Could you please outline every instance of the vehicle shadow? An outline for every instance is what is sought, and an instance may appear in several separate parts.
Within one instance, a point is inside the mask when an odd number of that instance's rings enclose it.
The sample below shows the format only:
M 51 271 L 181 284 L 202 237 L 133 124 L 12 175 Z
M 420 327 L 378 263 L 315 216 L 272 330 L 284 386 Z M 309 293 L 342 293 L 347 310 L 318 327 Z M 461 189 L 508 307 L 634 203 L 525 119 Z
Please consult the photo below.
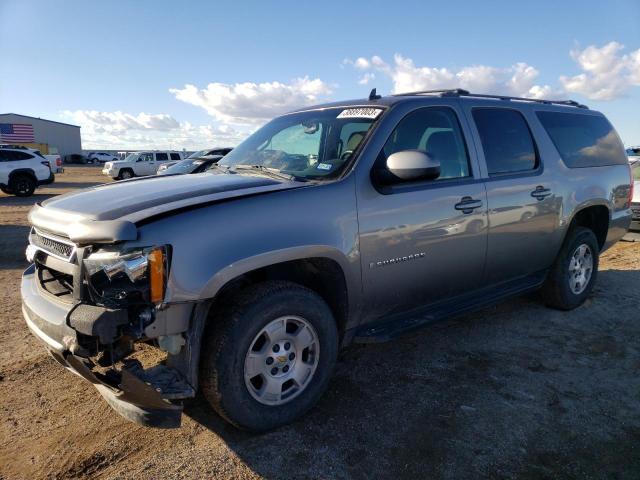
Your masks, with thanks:
M 0 269 L 26 268 L 27 264 L 25 256 L 25 250 L 28 243 L 28 235 L 30 227 L 23 225 L 14 225 L 0 224 Z
M 51 194 L 35 193 L 34 195 L 27 197 L 20 197 L 9 195 L 6 196 L 2 195 L 0 197 L 0 208 L 4 206 L 9 207 L 31 206 L 37 203 L 41 202 L 59 194 Z
M 640 270 L 602 270 L 592 297 L 580 308 L 566 313 L 544 307 L 536 294 L 517 298 L 473 314 L 434 324 L 417 333 L 382 344 L 354 345 L 342 353 L 327 392 L 313 409 L 298 422 L 266 434 L 240 432 L 212 413 L 202 395 L 186 404 L 185 414 L 215 433 L 256 473 L 267 478 L 509 478 L 572 477 L 575 472 L 596 472 L 606 478 L 624 476 L 625 472 L 640 471 L 640 459 L 635 450 L 640 433 L 640 376 L 636 375 L 640 359 L 640 349 L 633 347 L 640 333 L 638 318 Z

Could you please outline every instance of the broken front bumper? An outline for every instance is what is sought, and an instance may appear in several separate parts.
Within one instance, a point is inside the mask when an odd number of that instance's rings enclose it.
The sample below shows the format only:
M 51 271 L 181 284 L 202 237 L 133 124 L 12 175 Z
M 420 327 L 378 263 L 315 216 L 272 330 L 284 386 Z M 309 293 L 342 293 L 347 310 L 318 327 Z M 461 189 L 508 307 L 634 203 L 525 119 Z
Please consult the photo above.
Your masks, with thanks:
M 59 301 L 44 295 L 39 289 L 34 267 L 32 264 L 23 274 L 21 286 L 23 316 L 29 328 L 36 337 L 45 344 L 52 356 L 64 367 L 92 383 L 114 410 L 127 419 L 143 425 L 161 428 L 172 428 L 179 427 L 181 422 L 182 407 L 167 400 L 153 387 L 133 373 L 125 368 L 118 370 L 113 369 L 103 374 L 95 370 L 93 362 L 87 358 L 83 358 L 77 354 L 79 350 L 76 331 L 69 326 L 69 317 L 75 305 Z M 94 307 L 97 322 L 104 314 L 99 307 Z M 83 321 L 91 323 L 90 318 Z

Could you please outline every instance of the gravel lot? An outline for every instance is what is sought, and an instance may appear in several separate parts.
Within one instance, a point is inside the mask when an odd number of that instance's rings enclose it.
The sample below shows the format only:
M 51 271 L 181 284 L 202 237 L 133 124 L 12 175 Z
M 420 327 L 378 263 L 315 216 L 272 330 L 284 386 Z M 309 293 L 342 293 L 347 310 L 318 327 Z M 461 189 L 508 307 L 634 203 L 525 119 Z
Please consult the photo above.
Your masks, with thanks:
M 55 364 L 28 331 L 20 314 L 19 280 L 25 261 L 28 210 L 33 203 L 55 194 L 106 181 L 97 167 L 70 167 L 55 183 L 28 199 L 0 196 L 0 478 L 273 478 L 420 478 L 441 479 L 502 478 L 640 478 L 640 243 L 621 242 L 603 256 L 596 291 L 583 307 L 568 313 L 543 308 L 535 295 L 517 298 L 502 305 L 431 326 L 415 334 L 384 344 L 351 347 L 343 353 L 329 390 L 312 412 L 294 425 L 261 436 L 237 432 L 209 411 L 202 397 L 188 402 L 182 428 L 168 431 L 147 429 L 124 421 L 108 407 L 92 386 Z

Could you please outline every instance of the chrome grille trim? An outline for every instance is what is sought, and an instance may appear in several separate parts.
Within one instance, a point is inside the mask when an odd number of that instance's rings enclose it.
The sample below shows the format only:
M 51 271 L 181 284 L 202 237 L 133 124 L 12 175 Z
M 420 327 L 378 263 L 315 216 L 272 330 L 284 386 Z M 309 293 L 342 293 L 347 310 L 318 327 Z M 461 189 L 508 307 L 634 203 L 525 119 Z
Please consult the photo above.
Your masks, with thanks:
M 76 252 L 76 245 L 68 240 L 50 234 L 46 234 L 33 228 L 31 235 L 29 237 L 29 243 L 38 249 L 54 257 L 68 262 L 72 260 Z

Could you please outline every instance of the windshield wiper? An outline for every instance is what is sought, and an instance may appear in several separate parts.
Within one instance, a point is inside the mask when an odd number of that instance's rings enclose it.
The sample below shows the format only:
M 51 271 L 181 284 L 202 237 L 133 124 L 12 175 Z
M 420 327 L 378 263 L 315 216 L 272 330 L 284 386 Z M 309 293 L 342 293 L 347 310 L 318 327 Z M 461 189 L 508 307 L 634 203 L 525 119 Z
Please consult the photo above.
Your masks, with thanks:
M 292 181 L 306 181 L 306 179 L 292 175 L 284 173 L 279 170 L 275 168 L 267 167 L 263 165 L 250 165 L 240 164 L 229 168 L 230 171 L 236 171 L 240 170 L 255 171 L 261 172 L 276 178 Z

